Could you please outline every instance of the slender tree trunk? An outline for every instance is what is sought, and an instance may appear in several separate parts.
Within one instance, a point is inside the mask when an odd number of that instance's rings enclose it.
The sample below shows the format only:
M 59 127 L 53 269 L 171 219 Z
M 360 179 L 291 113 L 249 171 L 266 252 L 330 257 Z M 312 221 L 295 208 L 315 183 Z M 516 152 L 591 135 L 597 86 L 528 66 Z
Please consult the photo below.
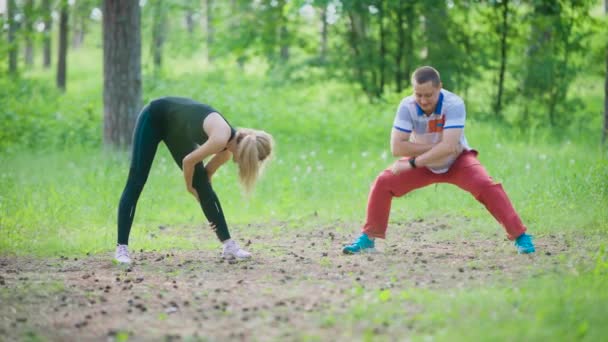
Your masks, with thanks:
M 66 0 L 62 0 L 60 9 L 59 38 L 58 57 L 57 66 L 56 83 L 57 87 L 63 91 L 65 91 L 66 87 L 67 61 L 68 33 L 68 12 L 68 4 Z
M 215 31 L 214 33 L 213 16 L 213 0 L 206 0 L 205 12 L 205 23 L 207 42 L 207 56 L 208 62 L 213 62 L 213 52 L 214 38 Z
M 608 44 L 606 47 L 606 65 L 605 82 L 604 97 L 605 95 L 604 102 L 604 128 L 602 138 L 602 143 L 606 144 L 608 137 Z M 605 13 L 608 17 L 608 0 L 605 0 Z
M 24 55 L 25 55 L 25 64 L 28 66 L 32 66 L 34 63 L 34 50 L 33 41 L 31 37 L 32 36 L 27 36 L 26 39 L 26 43 Z
M 73 20 L 73 24 L 74 24 L 72 32 L 72 46 L 75 50 L 81 47 L 84 41 L 84 37 L 86 32 L 85 22 L 85 18 L 80 15 L 78 16 L 74 15 Z
M 509 4 L 509 0 L 503 0 L 501 4 L 502 12 L 502 23 L 500 33 L 500 46 L 501 52 L 500 63 L 499 78 L 498 85 L 497 96 L 494 108 L 495 115 L 499 118 L 502 118 L 502 100 L 504 88 L 504 80 L 506 68 L 507 61 L 508 41 L 507 43 L 508 31 L 508 20 Z
M 327 5 L 324 5 L 321 11 L 321 23 L 320 38 L 320 42 L 319 59 L 321 63 L 325 63 L 327 57 L 328 45 L 328 34 L 327 11 Z
M 572 16 L 567 23 L 563 24 L 561 31 L 564 33 L 561 36 L 563 40 L 563 59 L 561 62 L 561 67 L 556 68 L 555 72 L 554 81 L 551 85 L 550 92 L 550 97 L 548 107 L 551 125 L 554 126 L 558 123 L 559 117 L 558 119 L 557 107 L 560 101 L 567 98 L 568 83 L 568 73 L 570 53 L 573 51 L 570 37 L 574 26 L 574 19 Z
M 288 19 L 285 14 L 285 10 L 286 2 L 285 0 L 279 0 L 278 11 L 280 24 L 279 33 L 280 57 L 281 62 L 287 62 L 289 58 L 289 48 L 290 36 L 289 38 L 290 33 L 288 27 Z
M 405 34 L 403 12 L 403 4 L 399 1 L 396 13 L 397 17 L 397 46 L 395 56 L 395 77 L 396 91 L 400 93 L 403 89 L 403 72 L 402 65 L 403 53 L 405 41 Z
M 33 35 L 34 13 L 34 0 L 26 0 L 24 7 L 25 16 L 24 21 L 25 45 L 25 63 L 28 67 L 33 65 L 34 56 Z
M 413 38 L 416 19 L 416 12 L 413 4 L 409 3 L 406 3 L 405 12 L 406 21 L 407 25 L 407 33 L 405 37 L 405 54 L 404 73 L 406 82 L 405 86 L 409 85 L 411 81 L 410 77 L 413 71 L 414 59 L 414 42 Z
M 141 48 L 140 9 L 138 1 L 111 0 L 104 0 L 103 7 L 104 95 L 104 142 L 109 145 L 120 147 L 125 147 L 131 144 L 133 130 L 135 121 L 141 105 L 142 90 L 141 69 Z
M 194 32 L 194 7 L 192 2 L 191 0 L 187 2 L 187 6 L 185 10 L 184 17 L 185 15 L 185 22 L 187 30 L 190 36 L 192 36 Z
M 357 13 L 349 12 L 348 14 L 350 26 L 349 35 L 349 42 L 354 54 L 354 61 L 355 73 L 358 80 L 363 90 L 371 101 L 373 97 L 370 91 L 367 83 L 365 74 L 363 68 L 362 58 L 362 54 L 361 50 L 359 46 L 360 40 L 360 32 L 361 30 L 358 15 Z
M 280 44 L 280 58 L 282 62 L 287 62 L 289 58 L 289 42 L 288 44 L 289 37 L 288 39 L 289 32 L 287 28 L 287 24 L 284 20 L 283 23 L 280 28 L 280 37 L 279 39 L 281 43 Z
M 42 9 L 44 13 L 44 21 L 43 44 L 43 65 L 46 69 L 50 68 L 51 64 L 51 35 L 52 29 L 51 31 L 52 26 L 51 5 L 51 0 L 43 0 Z
M 156 0 L 154 4 L 155 8 L 154 20 L 153 27 L 153 40 L 152 44 L 153 50 L 153 59 L 155 68 L 155 72 L 159 72 L 162 67 L 163 53 L 163 48 L 165 40 L 166 32 L 166 18 L 166 9 L 165 11 L 163 0 Z
M 381 97 L 383 93 L 384 89 L 385 81 L 385 75 L 386 53 L 386 46 L 385 42 L 386 38 L 386 34 L 384 26 L 385 8 L 382 2 L 378 2 L 379 18 L 380 40 L 380 48 L 379 59 L 380 57 L 379 66 L 379 83 L 376 89 L 376 96 Z
M 16 6 L 15 0 L 8 0 L 7 4 L 8 30 L 8 36 L 9 58 L 9 70 L 8 68 L 10 74 L 17 74 L 17 64 L 18 48 L 16 38 L 16 23 L 14 19 L 15 14 Z
M 188 32 L 190 36 L 192 36 L 194 31 L 194 26 L 193 13 L 192 9 L 187 9 L 185 15 L 185 21 L 187 29 Z

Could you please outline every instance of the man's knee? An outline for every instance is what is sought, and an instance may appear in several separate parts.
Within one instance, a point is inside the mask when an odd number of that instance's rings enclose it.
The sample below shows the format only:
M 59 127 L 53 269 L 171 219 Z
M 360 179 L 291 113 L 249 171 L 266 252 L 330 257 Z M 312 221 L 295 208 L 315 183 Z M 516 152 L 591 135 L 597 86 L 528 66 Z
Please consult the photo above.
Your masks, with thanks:
M 486 182 L 481 184 L 477 187 L 473 193 L 474 197 L 481 202 L 498 197 L 504 197 L 505 193 L 501 183 L 491 182 Z
M 378 176 L 376 178 L 373 185 L 375 186 L 384 187 L 388 187 L 393 181 L 396 176 L 396 175 L 392 173 L 393 172 L 389 170 L 385 170 L 381 172 L 380 172 Z

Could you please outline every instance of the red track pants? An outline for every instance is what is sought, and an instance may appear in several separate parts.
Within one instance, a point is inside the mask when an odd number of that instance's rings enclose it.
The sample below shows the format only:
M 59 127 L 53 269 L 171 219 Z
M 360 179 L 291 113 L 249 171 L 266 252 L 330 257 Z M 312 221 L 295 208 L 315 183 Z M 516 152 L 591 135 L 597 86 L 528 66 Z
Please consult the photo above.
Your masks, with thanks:
M 453 184 L 471 193 L 478 201 L 482 203 L 499 223 L 503 226 L 507 233 L 507 237 L 512 240 L 524 233 L 526 229 L 511 203 L 507 195 L 500 184 L 493 181 L 476 157 L 478 151 L 470 150 L 462 153 L 446 173 L 440 174 L 435 174 L 425 167 L 407 170 L 395 176 L 389 168 L 381 172 L 372 185 L 369 195 L 366 218 L 362 231 L 371 237 L 385 238 L 387 228 L 392 198 L 402 196 L 413 190 L 435 183 L 448 183 Z

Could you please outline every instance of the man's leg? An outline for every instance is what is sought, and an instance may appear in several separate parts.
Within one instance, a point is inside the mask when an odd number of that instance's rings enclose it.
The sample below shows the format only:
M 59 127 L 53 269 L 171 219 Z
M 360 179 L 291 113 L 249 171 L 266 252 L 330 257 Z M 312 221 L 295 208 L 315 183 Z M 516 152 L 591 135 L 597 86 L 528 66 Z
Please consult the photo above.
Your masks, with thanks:
M 372 185 L 369 194 L 366 215 L 366 220 L 362 230 L 368 236 L 374 238 L 385 238 L 389 217 L 391 205 L 393 197 L 400 197 L 408 193 L 413 190 L 426 186 L 438 181 L 438 176 L 430 171 L 426 168 L 421 168 L 411 169 L 396 175 L 392 173 L 390 168 L 381 172 Z
M 507 195 L 503 189 L 502 185 L 493 181 L 476 157 L 477 151 L 467 151 L 461 155 L 446 174 L 445 181 L 455 185 L 471 193 L 478 201 L 482 203 L 498 222 L 503 226 L 507 233 L 507 237 L 512 241 L 525 233 L 526 229 Z

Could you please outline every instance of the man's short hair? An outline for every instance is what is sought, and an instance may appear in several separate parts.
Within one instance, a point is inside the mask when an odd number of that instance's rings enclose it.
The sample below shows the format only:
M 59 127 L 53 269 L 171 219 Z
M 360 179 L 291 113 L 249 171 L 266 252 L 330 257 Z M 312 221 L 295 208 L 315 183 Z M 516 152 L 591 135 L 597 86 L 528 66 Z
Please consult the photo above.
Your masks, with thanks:
M 423 84 L 430 81 L 434 87 L 438 87 L 441 83 L 440 76 L 439 72 L 434 68 L 430 66 L 424 66 L 417 68 L 414 72 L 412 76 L 412 84 Z

